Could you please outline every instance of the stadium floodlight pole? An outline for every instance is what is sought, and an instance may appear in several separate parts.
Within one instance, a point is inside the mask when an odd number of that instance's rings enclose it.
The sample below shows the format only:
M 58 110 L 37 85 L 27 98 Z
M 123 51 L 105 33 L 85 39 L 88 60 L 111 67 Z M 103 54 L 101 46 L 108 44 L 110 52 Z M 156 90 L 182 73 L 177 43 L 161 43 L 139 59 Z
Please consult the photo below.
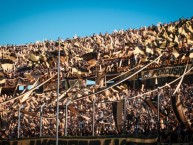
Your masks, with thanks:
M 92 123 L 92 136 L 96 135 L 95 134 L 95 128 L 94 130 L 95 122 L 95 109 L 96 97 L 93 101 L 93 110 Z
M 20 114 L 21 116 L 20 112 L 23 107 L 24 109 L 24 105 L 22 105 L 19 107 L 18 114 L 18 134 L 17 134 L 19 139 L 20 136 Z
M 70 101 L 69 99 L 65 105 L 65 136 L 67 136 L 67 131 L 68 125 L 67 121 L 68 113 L 68 105 L 72 103 L 71 99 Z
M 58 70 L 57 74 L 58 72 L 57 78 L 58 76 L 57 81 L 57 106 L 56 109 L 57 107 L 56 116 L 57 116 L 56 123 L 56 145 L 58 145 L 58 134 L 59 120 L 59 91 L 60 87 L 59 89 L 60 79 L 60 37 L 58 40 L 59 43 L 58 48 Z
M 45 105 L 45 103 L 43 103 L 40 108 L 40 138 L 42 135 L 42 118 L 43 112 L 43 108 Z

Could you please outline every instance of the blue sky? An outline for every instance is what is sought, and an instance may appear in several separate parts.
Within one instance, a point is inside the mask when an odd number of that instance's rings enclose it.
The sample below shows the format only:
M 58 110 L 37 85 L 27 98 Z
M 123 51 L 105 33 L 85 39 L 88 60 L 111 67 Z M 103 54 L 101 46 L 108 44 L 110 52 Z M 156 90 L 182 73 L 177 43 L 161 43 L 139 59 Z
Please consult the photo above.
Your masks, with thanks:
M 72 38 L 76 33 L 78 37 L 79 36 L 90 36 L 95 33 L 99 34 L 100 32 L 104 34 L 106 32 L 110 33 L 114 30 L 134 28 L 138 28 L 141 26 L 148 26 L 159 22 L 166 23 L 177 20 L 182 17 L 189 18 L 193 16 L 193 0 L 131 0 L 133 1 L 127 0 L 67 0 L 69 1 L 63 0 L 1 0 L 0 5 L 0 45 L 15 44 L 20 45 L 18 44 L 34 43 L 35 41 L 52 40 L 57 40 L 59 36 L 61 39 Z

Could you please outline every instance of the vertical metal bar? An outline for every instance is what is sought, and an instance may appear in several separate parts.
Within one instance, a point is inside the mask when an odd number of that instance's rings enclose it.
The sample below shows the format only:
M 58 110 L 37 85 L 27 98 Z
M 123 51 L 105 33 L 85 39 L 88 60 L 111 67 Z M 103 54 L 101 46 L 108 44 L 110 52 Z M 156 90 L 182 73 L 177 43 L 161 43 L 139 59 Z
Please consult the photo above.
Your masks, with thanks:
M 57 110 L 56 117 L 57 115 L 56 124 L 56 145 L 58 145 L 58 133 L 59 119 L 59 90 L 60 76 L 60 39 L 58 39 L 59 44 L 58 51 L 58 75 L 56 76 L 58 76 L 57 80 L 58 78 L 57 85 Z
M 123 99 L 124 103 L 124 134 L 126 134 L 126 96 L 124 96 L 124 101 Z
M 20 136 L 20 114 L 21 116 L 20 111 L 24 106 L 22 104 L 19 108 L 18 113 L 18 134 L 17 134 L 19 139 Z
M 40 138 L 42 135 L 42 108 L 41 106 L 40 113 Z
M 65 136 L 67 136 L 68 122 L 67 123 L 68 119 L 67 121 L 68 117 L 68 105 L 72 103 L 71 99 L 70 101 L 69 99 L 66 103 L 65 108 Z
M 65 110 L 65 136 L 67 136 L 67 123 L 68 111 L 68 104 L 66 102 L 66 104 L 65 107 L 66 105 Z
M 40 138 L 42 135 L 42 118 L 43 112 L 43 108 L 45 104 L 45 103 L 41 106 L 40 111 Z
M 92 136 L 96 135 L 95 134 L 95 128 L 94 130 L 95 122 L 95 103 L 96 99 L 94 99 L 93 102 L 93 110 L 92 123 Z
M 18 114 L 18 133 L 17 134 L 19 139 L 20 135 L 20 109 L 19 107 Z
M 157 111 L 158 109 L 157 113 L 158 115 L 157 118 L 158 116 L 157 121 L 157 125 L 158 137 L 158 141 L 159 143 L 160 130 L 160 94 L 158 94 L 157 99 Z

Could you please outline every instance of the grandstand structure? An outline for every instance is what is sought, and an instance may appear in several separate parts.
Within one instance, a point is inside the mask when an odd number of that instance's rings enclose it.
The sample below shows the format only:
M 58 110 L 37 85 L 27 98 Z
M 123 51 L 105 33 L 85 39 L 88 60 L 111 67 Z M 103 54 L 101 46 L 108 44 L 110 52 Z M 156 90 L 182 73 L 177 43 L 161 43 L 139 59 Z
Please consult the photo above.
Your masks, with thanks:
M 9 45 L 0 47 L 0 129 L 1 137 L 5 139 L 11 139 L 19 137 L 36 137 L 40 136 L 53 137 L 56 133 L 56 113 L 58 61 L 60 59 L 59 86 L 59 136 L 72 135 L 70 136 L 115 135 L 125 134 L 134 135 L 154 135 L 158 133 L 160 141 L 167 142 L 173 141 L 172 135 L 166 136 L 173 133 L 177 136 L 178 142 L 193 142 L 193 138 L 192 134 L 193 128 L 193 40 L 193 18 L 189 19 L 179 19 L 178 21 L 166 24 L 153 25 L 148 27 L 142 27 L 138 29 L 132 29 L 115 31 L 111 34 L 94 34 L 93 36 L 54 41 L 48 41 L 32 43 L 24 45 Z M 96 82 L 93 86 L 86 83 L 88 80 Z M 20 113 L 21 113 L 20 124 L 18 124 Z M 18 125 L 21 126 L 18 133 Z M 69 105 L 65 104 L 71 100 Z M 180 135 L 185 132 L 185 136 Z

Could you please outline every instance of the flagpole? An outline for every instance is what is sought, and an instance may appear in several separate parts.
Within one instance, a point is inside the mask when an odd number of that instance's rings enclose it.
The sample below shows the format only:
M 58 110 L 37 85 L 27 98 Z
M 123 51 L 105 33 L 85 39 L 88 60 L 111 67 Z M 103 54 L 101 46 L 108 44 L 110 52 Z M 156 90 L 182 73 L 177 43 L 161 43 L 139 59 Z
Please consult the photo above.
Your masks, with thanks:
M 58 49 L 58 76 L 57 80 L 58 78 L 57 85 L 57 112 L 56 117 L 57 115 L 56 124 L 56 145 L 58 145 L 58 131 L 59 121 L 58 123 L 59 117 L 59 85 L 60 81 L 59 83 L 60 79 L 60 39 L 58 39 L 59 44 Z

